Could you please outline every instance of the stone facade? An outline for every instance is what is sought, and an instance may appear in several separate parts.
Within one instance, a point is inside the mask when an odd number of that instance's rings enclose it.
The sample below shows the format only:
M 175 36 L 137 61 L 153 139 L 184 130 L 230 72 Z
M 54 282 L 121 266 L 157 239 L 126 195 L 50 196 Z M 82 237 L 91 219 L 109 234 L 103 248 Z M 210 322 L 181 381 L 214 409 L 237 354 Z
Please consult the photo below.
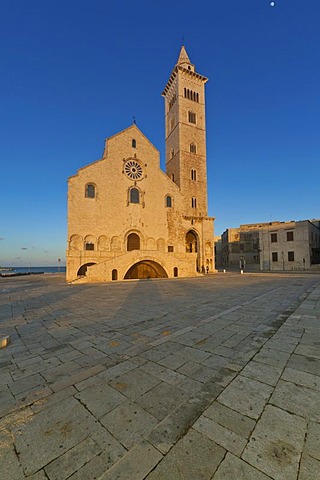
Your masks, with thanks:
M 320 264 L 320 220 L 304 221 L 270 222 L 255 224 L 242 225 L 238 228 L 227 229 L 222 235 L 222 267 L 243 267 L 249 270 L 268 270 L 274 271 L 307 270 Z
M 190 61 L 183 46 L 177 63 L 164 90 L 166 127 L 166 174 L 161 170 L 159 152 L 134 124 L 121 132 L 107 139 L 102 159 L 80 169 L 68 182 L 68 223 L 67 282 L 105 282 L 115 280 L 140 278 L 193 276 L 205 271 L 214 271 L 213 217 L 208 217 L 207 204 L 205 105 L 204 86 L 207 79 L 195 72 L 195 67 Z

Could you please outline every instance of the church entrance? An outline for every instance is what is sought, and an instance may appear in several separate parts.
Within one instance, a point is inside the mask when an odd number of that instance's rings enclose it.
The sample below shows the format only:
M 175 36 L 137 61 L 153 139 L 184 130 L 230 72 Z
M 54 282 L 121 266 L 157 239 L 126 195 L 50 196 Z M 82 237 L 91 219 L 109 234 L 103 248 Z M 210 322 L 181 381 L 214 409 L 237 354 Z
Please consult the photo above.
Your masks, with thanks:
M 198 239 L 196 233 L 192 230 L 191 230 L 187 232 L 186 239 L 186 252 L 189 253 L 197 253 L 198 251 Z
M 193 230 L 189 230 L 186 235 L 186 253 L 196 253 L 197 255 L 196 265 L 196 269 L 199 273 L 200 269 L 200 254 L 199 241 L 198 234 Z
M 163 267 L 157 263 L 153 261 L 148 260 L 144 260 L 133 265 L 127 272 L 124 279 L 137 279 L 160 278 L 169 278 Z

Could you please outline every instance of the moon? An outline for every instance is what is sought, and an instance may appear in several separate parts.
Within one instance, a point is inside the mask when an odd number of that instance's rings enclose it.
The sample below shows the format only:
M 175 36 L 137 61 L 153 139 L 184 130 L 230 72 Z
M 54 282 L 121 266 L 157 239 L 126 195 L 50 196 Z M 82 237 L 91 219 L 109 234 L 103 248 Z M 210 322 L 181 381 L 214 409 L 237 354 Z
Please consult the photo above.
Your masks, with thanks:
M 274 7 L 275 6 L 275 2 L 272 1 L 270 4 L 271 7 Z

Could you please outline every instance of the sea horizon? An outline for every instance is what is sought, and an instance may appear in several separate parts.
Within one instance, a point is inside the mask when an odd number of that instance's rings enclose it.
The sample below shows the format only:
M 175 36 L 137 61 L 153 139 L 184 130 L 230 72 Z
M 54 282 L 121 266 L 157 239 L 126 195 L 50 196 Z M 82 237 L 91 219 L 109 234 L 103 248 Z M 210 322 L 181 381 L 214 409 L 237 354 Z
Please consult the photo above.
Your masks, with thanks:
M 58 266 L 35 266 L 29 265 L 31 266 L 1 266 L 0 268 L 0 272 L 3 273 L 38 273 L 42 272 L 46 274 L 61 273 L 66 273 L 66 266 L 56 265 Z

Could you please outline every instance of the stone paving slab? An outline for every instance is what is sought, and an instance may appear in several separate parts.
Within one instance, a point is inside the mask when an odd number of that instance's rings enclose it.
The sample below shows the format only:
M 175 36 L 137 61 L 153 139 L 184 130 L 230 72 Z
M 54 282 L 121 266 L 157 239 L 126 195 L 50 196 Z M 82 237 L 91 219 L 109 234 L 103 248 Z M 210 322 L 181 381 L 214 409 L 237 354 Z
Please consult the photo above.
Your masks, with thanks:
M 222 480 L 294 480 L 318 480 L 320 457 L 320 277 L 316 275 L 292 274 L 216 274 L 197 278 L 73 286 L 65 284 L 62 276 L 0 279 L 0 336 L 11 335 L 11 343 L 0 351 L 0 480 L 65 480 L 121 479 L 126 480 Z
M 255 429 L 242 457 L 246 461 L 271 477 L 280 480 L 293 480 L 297 478 L 297 474 L 301 453 L 304 443 L 307 426 L 306 420 L 295 415 L 290 414 L 284 410 L 268 405 L 259 420 Z

